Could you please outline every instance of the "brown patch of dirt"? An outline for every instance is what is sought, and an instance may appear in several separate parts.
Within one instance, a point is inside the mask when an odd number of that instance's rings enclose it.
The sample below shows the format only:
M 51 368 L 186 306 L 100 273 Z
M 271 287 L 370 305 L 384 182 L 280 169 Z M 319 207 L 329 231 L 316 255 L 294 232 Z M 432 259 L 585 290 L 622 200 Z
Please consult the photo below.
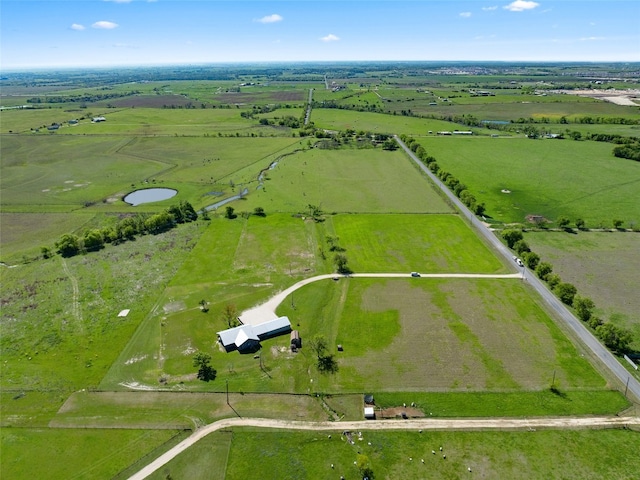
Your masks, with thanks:
M 376 418 L 402 418 L 403 412 L 407 418 L 421 418 L 425 417 L 424 412 L 414 407 L 393 407 L 380 410 L 376 409 Z

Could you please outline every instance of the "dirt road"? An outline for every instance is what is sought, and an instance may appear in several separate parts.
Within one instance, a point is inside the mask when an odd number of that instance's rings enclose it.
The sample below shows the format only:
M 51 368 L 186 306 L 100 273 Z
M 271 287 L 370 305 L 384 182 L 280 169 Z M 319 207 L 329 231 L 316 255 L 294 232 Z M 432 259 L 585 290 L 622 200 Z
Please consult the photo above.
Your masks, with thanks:
M 378 421 L 374 420 L 346 422 L 310 422 L 252 418 L 233 418 L 221 420 L 203 427 L 129 478 L 129 480 L 142 480 L 207 435 L 220 429 L 236 427 L 254 427 L 276 429 L 326 431 L 341 432 L 346 430 L 357 431 L 385 430 L 462 431 L 487 430 L 522 430 L 551 429 L 586 429 L 619 428 L 626 426 L 640 427 L 640 417 L 600 416 L 602 417 L 543 417 L 526 419 L 520 418 L 427 419 L 390 420 Z

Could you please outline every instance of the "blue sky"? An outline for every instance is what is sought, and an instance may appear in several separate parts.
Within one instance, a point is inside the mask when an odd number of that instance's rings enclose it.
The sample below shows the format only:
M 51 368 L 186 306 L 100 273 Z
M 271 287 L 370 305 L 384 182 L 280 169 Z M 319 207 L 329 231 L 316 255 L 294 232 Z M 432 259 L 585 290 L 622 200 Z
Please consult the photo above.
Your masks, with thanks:
M 640 2 L 636 0 L 505 0 L 440 1 L 422 0 L 397 1 L 331 0 L 250 1 L 176 0 L 2 0 L 0 4 L 0 68 L 7 69 L 54 67 L 182 64 L 230 62 L 331 61 L 369 60 L 580 61 L 640 61 Z

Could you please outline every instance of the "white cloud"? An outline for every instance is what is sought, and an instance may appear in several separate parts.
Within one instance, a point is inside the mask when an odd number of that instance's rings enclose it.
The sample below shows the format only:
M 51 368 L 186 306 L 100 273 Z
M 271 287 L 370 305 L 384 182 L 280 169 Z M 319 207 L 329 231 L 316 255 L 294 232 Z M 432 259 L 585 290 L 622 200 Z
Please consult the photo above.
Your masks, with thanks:
M 589 37 L 585 37 L 578 39 L 581 41 L 601 41 L 607 39 L 604 37 L 596 37 L 593 36 Z
M 482 10 L 485 11 L 493 11 L 497 10 L 498 7 L 496 6 L 492 6 L 488 7 L 482 7 Z
M 539 4 L 533 1 L 523 0 L 517 0 L 504 7 L 504 9 L 514 12 L 519 12 L 533 9 L 539 6 Z
M 73 30 L 75 30 L 80 31 L 85 30 L 85 26 L 82 26 L 84 25 L 73 23 L 70 28 Z
M 277 14 L 273 14 L 266 16 L 259 19 L 257 21 L 264 24 L 274 23 L 279 22 L 283 20 L 283 17 Z
M 472 16 L 472 13 L 470 12 L 461 12 L 459 15 L 464 18 L 468 18 Z
M 333 34 L 329 34 L 329 35 L 320 38 L 321 41 L 326 42 L 331 42 L 340 40 L 340 38 Z
M 132 0 L 102 0 L 106 2 L 121 3 L 131 3 Z
M 94 28 L 99 29 L 114 29 L 118 27 L 118 24 L 108 21 L 99 21 L 92 24 L 93 29 Z

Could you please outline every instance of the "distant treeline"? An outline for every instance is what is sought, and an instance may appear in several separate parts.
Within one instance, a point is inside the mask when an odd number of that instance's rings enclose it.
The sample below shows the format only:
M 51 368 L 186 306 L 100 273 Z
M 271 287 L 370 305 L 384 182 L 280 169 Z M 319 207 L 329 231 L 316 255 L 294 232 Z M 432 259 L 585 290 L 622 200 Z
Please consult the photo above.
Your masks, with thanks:
M 27 99 L 27 103 L 31 104 L 52 103 L 83 103 L 94 102 L 116 98 L 120 98 L 140 94 L 143 92 L 136 90 L 127 92 L 110 93 L 102 94 L 93 94 L 61 96 L 54 96 L 34 97 Z

